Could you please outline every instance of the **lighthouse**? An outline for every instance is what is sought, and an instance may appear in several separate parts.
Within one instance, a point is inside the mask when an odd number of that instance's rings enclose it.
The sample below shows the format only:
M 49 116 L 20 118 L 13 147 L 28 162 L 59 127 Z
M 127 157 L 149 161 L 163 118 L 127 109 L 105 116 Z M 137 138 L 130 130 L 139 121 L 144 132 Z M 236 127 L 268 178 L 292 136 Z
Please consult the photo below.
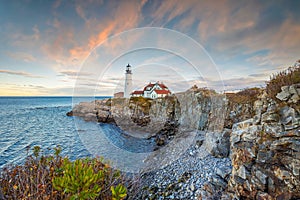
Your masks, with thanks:
M 125 98 L 130 98 L 130 94 L 132 91 L 132 75 L 131 66 L 128 64 L 126 67 L 125 76 L 125 80 L 124 95 Z

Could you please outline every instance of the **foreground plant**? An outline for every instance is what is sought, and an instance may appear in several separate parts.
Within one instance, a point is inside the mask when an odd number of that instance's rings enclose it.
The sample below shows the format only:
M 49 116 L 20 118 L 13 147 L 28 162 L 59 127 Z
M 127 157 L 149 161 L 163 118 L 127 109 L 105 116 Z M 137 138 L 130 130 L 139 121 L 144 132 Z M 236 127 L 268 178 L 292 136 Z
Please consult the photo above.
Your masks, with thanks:
M 54 155 L 47 155 L 49 156 L 40 155 L 40 147 L 34 147 L 33 152 L 33 156 L 28 156 L 24 164 L 19 166 L 9 167 L 3 169 L 0 175 L 0 189 L 6 199 L 116 199 L 120 200 L 125 198 L 127 196 L 124 177 L 120 172 L 111 168 L 109 164 L 105 164 L 103 159 L 93 158 L 79 159 L 75 161 L 70 161 L 68 158 L 60 156 L 61 149 L 58 147 L 54 149 Z

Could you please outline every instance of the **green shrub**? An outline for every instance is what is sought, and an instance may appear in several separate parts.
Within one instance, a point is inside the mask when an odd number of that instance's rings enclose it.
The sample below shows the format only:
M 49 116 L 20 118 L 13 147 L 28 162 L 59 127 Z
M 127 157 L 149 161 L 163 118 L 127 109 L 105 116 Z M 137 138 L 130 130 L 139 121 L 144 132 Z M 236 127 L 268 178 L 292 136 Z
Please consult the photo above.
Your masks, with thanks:
M 69 199 L 94 199 L 98 196 L 100 191 L 101 191 L 101 187 L 97 183 L 103 180 L 104 176 L 102 170 L 98 171 L 99 172 L 94 172 L 93 166 L 86 161 L 80 159 L 73 162 L 69 161 L 69 159 L 65 158 L 63 163 L 61 167 L 63 171 L 63 175 L 53 179 L 53 186 L 56 190 L 61 191 L 71 197 Z
M 123 185 L 119 184 L 116 187 L 112 186 L 111 187 L 112 196 L 112 200 L 120 200 L 124 199 L 127 195 L 126 192 L 127 194 L 127 190 Z
M 0 174 L 0 189 L 6 199 L 89 199 L 100 199 L 104 200 L 109 199 L 121 199 L 126 196 L 125 177 L 120 171 L 112 169 L 108 163 L 103 161 L 103 159 L 95 158 L 78 159 L 74 161 L 70 161 L 68 158 L 60 156 L 61 148 L 59 147 L 54 148 L 54 154 L 46 155 L 48 156 L 40 155 L 41 148 L 37 146 L 33 150 L 33 156 L 28 156 L 24 164 L 22 165 L 5 167 Z

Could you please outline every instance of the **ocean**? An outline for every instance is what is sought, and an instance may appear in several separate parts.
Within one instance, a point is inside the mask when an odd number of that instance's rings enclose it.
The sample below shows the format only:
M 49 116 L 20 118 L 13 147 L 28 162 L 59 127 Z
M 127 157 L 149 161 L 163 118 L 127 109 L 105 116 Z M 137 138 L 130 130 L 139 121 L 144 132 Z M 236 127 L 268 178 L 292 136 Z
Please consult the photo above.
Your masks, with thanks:
M 72 160 L 85 157 L 102 156 L 106 159 L 116 163 L 119 162 L 124 166 L 139 162 L 146 156 L 143 153 L 151 152 L 154 147 L 154 140 L 139 139 L 131 137 L 125 134 L 116 126 L 109 124 L 101 124 L 93 122 L 86 122 L 80 118 L 76 117 L 69 117 L 65 114 L 72 109 L 72 103 L 76 104 L 80 102 L 94 100 L 94 97 L 78 97 L 74 98 L 70 97 L 0 97 L 0 168 L 10 164 L 14 165 L 23 163 L 25 159 L 28 155 L 27 148 L 32 147 L 37 145 L 41 147 L 43 153 L 46 154 L 53 152 L 53 148 L 59 144 L 62 149 L 62 155 L 67 156 Z M 131 154 L 138 160 L 133 162 Z M 96 99 L 102 99 L 108 97 L 96 97 Z M 135 165 L 134 170 L 139 169 Z

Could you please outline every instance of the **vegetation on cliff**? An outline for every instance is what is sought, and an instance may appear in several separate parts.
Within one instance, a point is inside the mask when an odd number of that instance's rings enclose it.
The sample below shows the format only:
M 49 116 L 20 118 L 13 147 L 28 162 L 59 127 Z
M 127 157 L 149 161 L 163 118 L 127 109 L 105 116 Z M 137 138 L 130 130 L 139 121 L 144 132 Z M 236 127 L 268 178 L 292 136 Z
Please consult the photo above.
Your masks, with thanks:
M 245 104 L 248 103 L 253 104 L 253 102 L 257 100 L 257 97 L 261 90 L 260 88 L 255 87 L 253 88 L 247 88 L 239 92 L 235 93 L 226 93 L 226 97 L 228 98 L 230 102 L 241 104 Z
M 74 161 L 70 161 L 67 157 L 63 157 L 60 155 L 61 149 L 58 147 L 54 149 L 55 151 L 53 155 L 40 155 L 40 146 L 35 146 L 33 150 L 33 155 L 28 157 L 23 165 L 4 168 L 1 173 L 0 178 L 0 190 L 3 194 L 2 198 L 9 199 L 109 199 L 120 200 L 126 198 L 127 188 L 124 186 L 125 180 L 124 176 L 118 171 L 111 168 L 109 163 L 103 161 L 103 159 L 95 158 L 78 159 Z
M 272 75 L 267 83 L 266 88 L 267 93 L 269 97 L 275 100 L 276 100 L 276 94 L 280 92 L 282 86 L 290 85 L 300 83 L 300 60 L 298 60 L 294 66 L 288 68 L 288 69 Z

